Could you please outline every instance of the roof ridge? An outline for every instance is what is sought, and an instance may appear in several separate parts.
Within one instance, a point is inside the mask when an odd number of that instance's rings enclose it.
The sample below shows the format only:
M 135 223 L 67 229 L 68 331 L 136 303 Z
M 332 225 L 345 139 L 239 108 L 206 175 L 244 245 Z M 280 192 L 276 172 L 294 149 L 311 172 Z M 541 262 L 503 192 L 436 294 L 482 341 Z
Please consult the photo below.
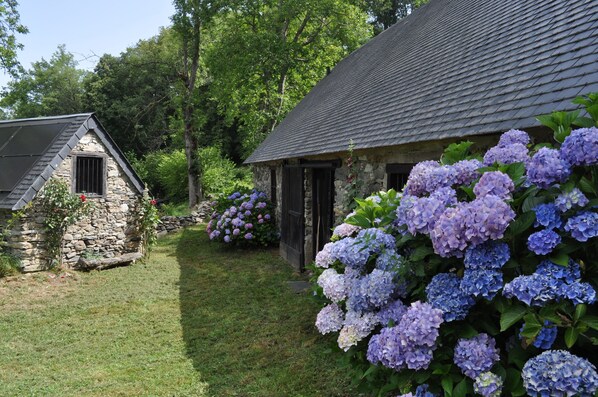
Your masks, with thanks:
M 94 114 L 92 111 L 87 113 L 80 113 L 64 115 L 50 116 L 45 116 L 26 118 L 16 119 L 4 120 L 0 120 L 0 123 L 11 123 L 31 121 L 55 120 L 81 117 L 89 117 Z

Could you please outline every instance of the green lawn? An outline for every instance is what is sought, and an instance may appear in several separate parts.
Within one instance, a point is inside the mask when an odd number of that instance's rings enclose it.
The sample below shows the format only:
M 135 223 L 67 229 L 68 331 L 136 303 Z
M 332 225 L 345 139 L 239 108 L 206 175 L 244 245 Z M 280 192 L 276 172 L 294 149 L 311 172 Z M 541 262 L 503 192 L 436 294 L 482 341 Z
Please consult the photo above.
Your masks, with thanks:
M 189 229 L 181 233 L 161 239 L 148 263 L 98 272 L 82 273 L 70 272 L 62 277 L 47 272 L 0 280 L 0 396 L 352 396 L 348 373 L 336 365 L 338 356 L 328 352 L 331 340 L 319 335 L 313 325 L 317 308 L 307 294 L 293 294 L 286 281 L 302 279 L 277 257 L 276 250 L 248 251 L 225 249 L 209 243 L 202 230 Z

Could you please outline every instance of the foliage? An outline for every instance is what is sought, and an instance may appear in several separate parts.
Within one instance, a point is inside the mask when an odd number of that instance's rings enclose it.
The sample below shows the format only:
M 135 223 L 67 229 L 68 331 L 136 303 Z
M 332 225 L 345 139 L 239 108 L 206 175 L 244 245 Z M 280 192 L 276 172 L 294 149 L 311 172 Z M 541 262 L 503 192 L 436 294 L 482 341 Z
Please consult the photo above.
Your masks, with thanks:
M 146 190 L 138 200 L 135 213 L 135 225 L 141 239 L 141 251 L 143 254 L 145 259 L 149 258 L 152 247 L 156 244 L 157 240 L 156 226 L 160 223 L 160 218 L 156 204 L 157 204 L 156 200 L 150 197 Z
M 187 180 L 188 176 L 187 171 L 187 159 L 183 150 L 178 150 L 168 153 L 160 153 L 158 164 L 156 171 L 160 185 L 168 198 L 172 201 L 178 202 L 185 201 L 187 194 Z
M 372 36 L 364 13 L 350 1 L 340 0 L 277 1 L 271 0 L 238 0 L 229 3 L 228 8 L 217 17 L 212 32 L 215 41 L 207 50 L 206 63 L 212 77 L 210 91 L 229 121 L 237 120 L 242 134 L 245 155 L 250 153 L 283 118 L 336 63 Z
M 338 344 L 357 371 L 357 379 L 365 392 L 377 395 L 413 392 L 417 385 L 435 395 L 461 396 L 472 395 L 474 391 L 487 395 L 553 395 L 564 389 L 570 395 L 593 395 L 598 389 L 598 374 L 595 367 L 582 357 L 594 358 L 598 341 L 598 309 L 595 304 L 598 285 L 598 160 L 598 127 L 574 129 L 566 135 L 564 126 L 561 145 L 531 145 L 529 136 L 523 131 L 511 130 L 502 135 L 497 146 L 489 150 L 483 161 L 462 158 L 469 145 L 451 145 L 443 157 L 446 164 L 430 160 L 414 166 L 396 209 L 397 200 L 383 202 L 383 193 L 358 202 L 360 208 L 345 221 L 357 229 L 338 225 L 333 239 L 316 257 L 315 291 L 329 304 L 317 316 L 316 325 L 322 333 L 338 332 Z M 567 372 L 572 367 L 583 368 L 583 376 Z M 510 154 L 516 151 L 525 154 L 521 163 Z M 557 349 L 570 351 L 573 355 L 557 353 Z
M 18 273 L 21 268 L 21 263 L 20 258 L 12 254 L 13 253 L 6 252 L 0 249 L 0 278 L 4 277 Z
M 169 146 L 180 132 L 170 121 L 176 114 L 176 105 L 173 101 L 176 91 L 172 88 L 178 77 L 176 67 L 176 43 L 170 29 L 163 29 L 159 35 L 146 40 L 141 40 L 135 45 L 128 48 L 118 56 L 106 54 L 100 58 L 94 70 L 84 81 L 86 107 L 97 114 L 103 125 L 122 150 L 139 155 Z
M 209 196 L 213 196 L 219 193 L 228 192 L 242 188 L 252 188 L 251 174 L 246 172 L 247 168 L 237 168 L 235 164 L 230 160 L 222 155 L 218 147 L 211 146 L 200 149 L 198 157 L 202 168 L 202 184 L 204 193 Z
M 5 245 L 14 228 L 25 215 L 27 210 L 30 208 L 30 203 L 22 209 L 18 211 L 13 211 L 10 217 L 0 224 L 0 278 L 18 272 L 21 268 L 20 258 L 7 250 Z
M 267 246 L 276 242 L 278 237 L 275 225 L 274 206 L 264 193 L 256 190 L 242 192 L 235 192 L 229 196 L 223 195 L 212 202 L 212 214 L 211 219 L 207 226 L 206 230 L 211 240 L 233 245 L 248 246 Z
M 46 247 L 50 260 L 50 267 L 59 266 L 62 264 L 62 256 L 63 238 L 66 231 L 69 226 L 74 224 L 90 211 L 91 206 L 84 194 L 78 196 L 71 193 L 68 184 L 61 180 L 54 178 L 47 182 L 40 198 L 40 205 L 45 232 L 45 241 Z
M 77 68 L 77 64 L 72 53 L 68 52 L 63 44 L 53 54 L 49 61 L 42 59 L 32 64 L 31 69 L 27 70 L 20 76 L 12 80 L 3 94 L 0 106 L 6 108 L 13 118 L 22 118 L 80 113 L 84 110 L 83 95 L 83 82 L 86 72 Z
M 191 211 L 186 203 L 164 203 L 159 206 L 159 212 L 161 216 L 185 216 L 190 215 Z
M 16 0 L 2 0 L 0 3 L 0 68 L 10 73 L 13 77 L 17 75 L 20 70 L 20 65 L 17 59 L 17 50 L 22 49 L 23 45 L 17 42 L 16 34 L 28 34 L 28 29 L 20 23 L 20 16 L 17 9 L 18 3 Z
M 412 1 L 398 0 L 362 0 L 357 3 L 369 14 L 371 19 L 370 23 L 374 26 L 374 32 L 376 35 L 393 25 L 399 20 L 407 16 L 415 9 L 428 2 L 428 0 L 416 0 Z

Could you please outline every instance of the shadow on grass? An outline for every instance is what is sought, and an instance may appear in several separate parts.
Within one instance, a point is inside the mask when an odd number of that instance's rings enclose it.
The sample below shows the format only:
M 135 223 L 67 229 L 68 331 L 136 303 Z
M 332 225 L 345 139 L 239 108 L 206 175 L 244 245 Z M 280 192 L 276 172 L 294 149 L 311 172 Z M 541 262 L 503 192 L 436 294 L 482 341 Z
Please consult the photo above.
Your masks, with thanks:
M 276 249 L 258 250 L 242 250 L 210 243 L 204 231 L 188 229 L 181 233 L 177 246 L 176 254 L 180 269 L 180 305 L 182 330 L 188 356 L 204 381 L 210 385 L 209 395 L 218 396 L 339 396 L 354 395 L 348 389 L 349 380 L 346 372 L 336 364 L 337 357 L 331 357 L 328 352 L 332 340 L 317 333 L 313 324 L 319 308 L 307 293 L 294 294 L 286 282 L 303 278 L 280 259 Z

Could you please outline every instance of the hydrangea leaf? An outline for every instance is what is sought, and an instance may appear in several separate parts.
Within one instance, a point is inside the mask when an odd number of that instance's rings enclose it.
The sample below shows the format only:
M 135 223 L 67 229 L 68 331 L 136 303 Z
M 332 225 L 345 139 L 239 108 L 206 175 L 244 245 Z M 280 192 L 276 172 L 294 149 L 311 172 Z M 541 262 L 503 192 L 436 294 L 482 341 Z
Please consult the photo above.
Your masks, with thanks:
M 586 315 L 588 316 L 583 317 L 581 321 L 588 326 L 593 329 L 598 331 L 598 316 Z
M 452 396 L 453 386 L 453 381 L 452 377 L 443 377 L 441 384 L 446 396 L 450 397 Z
M 523 318 L 526 313 L 526 308 L 522 306 L 514 305 L 513 306 L 507 307 L 505 311 L 501 314 L 500 323 L 501 327 L 500 331 L 502 332 L 506 330 Z
M 512 236 L 516 236 L 522 233 L 531 227 L 536 219 L 536 214 L 532 211 L 524 213 L 509 225 L 508 231 Z
M 560 252 L 559 252 L 554 255 L 550 257 L 550 261 L 558 265 L 566 267 L 569 263 L 569 257 L 566 253 Z
M 467 159 L 469 152 L 470 147 L 474 144 L 470 141 L 465 141 L 463 142 L 450 144 L 445 150 L 441 158 L 441 163 L 445 165 L 450 165 L 455 163 L 459 161 Z
M 587 309 L 587 308 L 586 304 L 578 304 L 575 309 L 574 321 L 577 321 L 584 316 L 585 316 Z
M 582 191 L 582 192 L 590 194 L 597 195 L 596 189 L 593 183 L 588 179 L 585 176 L 580 179 L 579 183 L 579 187 Z
M 520 333 L 521 336 L 527 339 L 531 339 L 535 338 L 542 329 L 542 325 L 537 319 L 535 315 L 531 314 L 524 316 L 525 323 L 523 329 Z
M 467 393 L 467 383 L 465 379 L 462 380 L 462 381 L 457 384 L 453 390 L 452 396 L 455 397 L 466 397 Z
M 572 328 L 567 328 L 564 335 L 565 343 L 568 348 L 571 348 L 575 343 L 576 342 L 579 335 L 579 331 L 575 328 L 571 327 Z

